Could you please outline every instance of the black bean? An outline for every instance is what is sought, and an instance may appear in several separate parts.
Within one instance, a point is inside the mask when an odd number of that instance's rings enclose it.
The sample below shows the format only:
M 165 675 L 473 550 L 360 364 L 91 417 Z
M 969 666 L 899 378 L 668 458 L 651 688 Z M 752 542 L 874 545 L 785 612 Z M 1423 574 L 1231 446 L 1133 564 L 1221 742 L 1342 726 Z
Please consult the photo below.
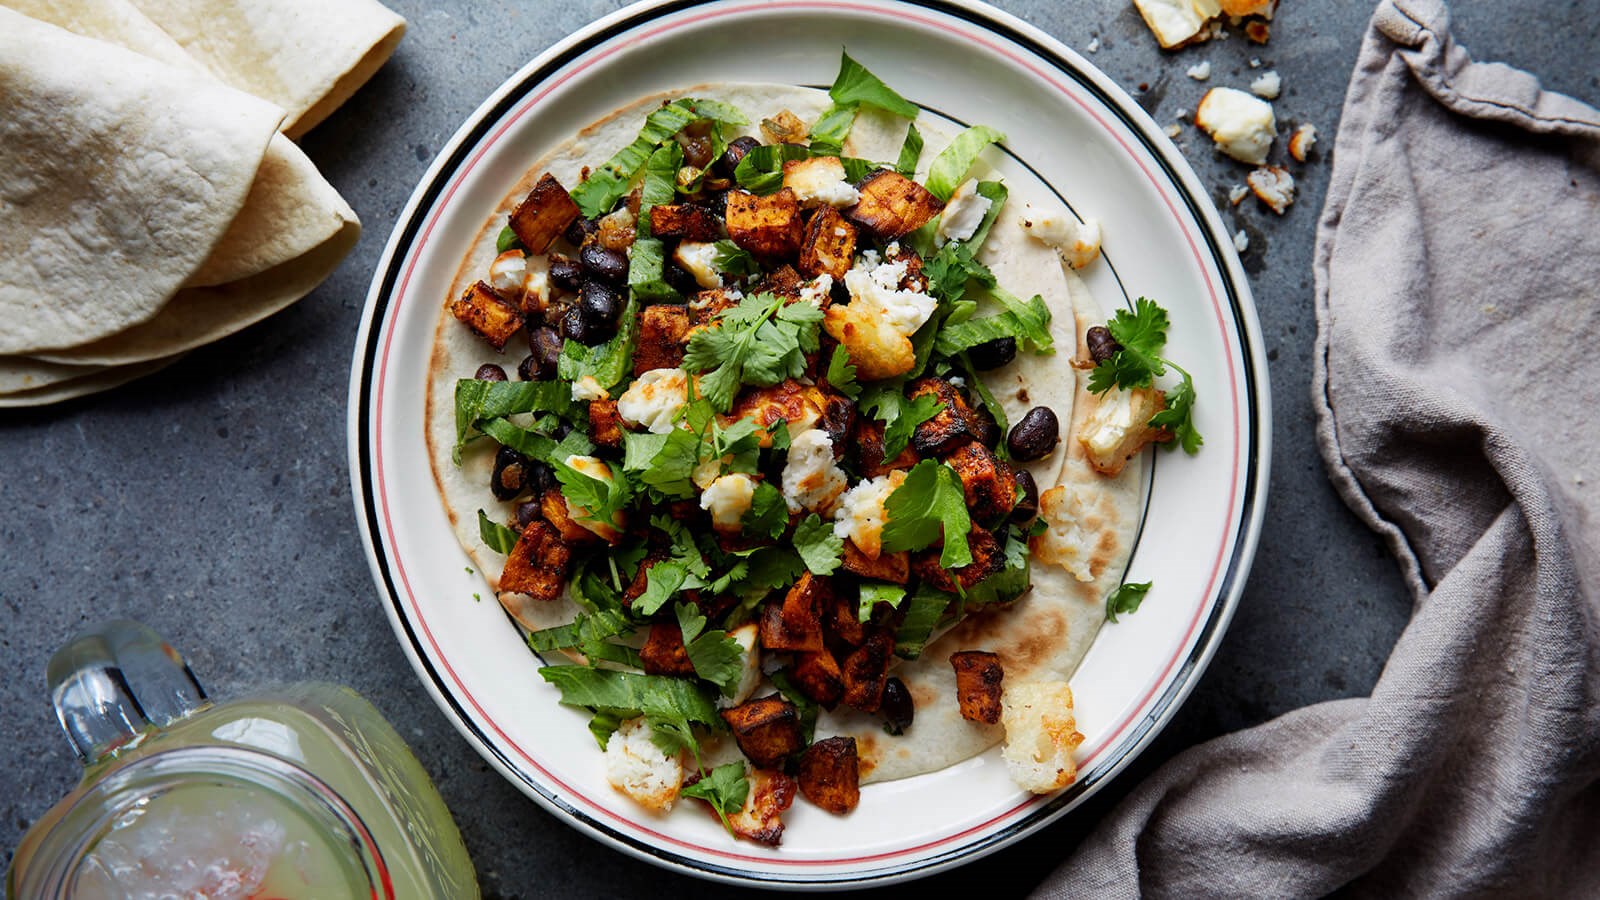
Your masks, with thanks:
M 621 251 L 609 249 L 597 243 L 591 243 L 583 247 L 580 252 L 580 260 L 583 270 L 594 278 L 619 286 L 626 283 L 629 264 L 627 255 Z
M 747 153 L 760 145 L 760 141 L 752 136 L 742 136 L 729 143 L 723 154 L 713 165 L 713 171 L 725 178 L 732 178 L 737 166 Z
M 558 484 L 553 468 L 547 463 L 530 459 L 525 471 L 524 481 L 537 494 L 541 494 Z
M 687 295 L 692 295 L 700 290 L 699 286 L 693 275 L 683 268 L 675 260 L 669 259 L 664 262 L 664 279 L 666 283 L 681 293 Z
M 516 510 L 516 518 L 519 525 L 525 528 L 543 515 L 540 501 L 536 499 L 520 503 Z
M 1009 336 L 1004 336 L 972 347 L 967 351 L 969 360 L 978 370 L 992 370 L 1008 364 L 1015 358 L 1017 351 L 1016 338 Z
M 1085 334 L 1085 340 L 1092 359 L 1097 364 L 1107 361 L 1117 352 L 1125 348 L 1114 339 L 1106 327 L 1097 325 L 1089 328 Z
M 551 435 L 558 441 L 565 439 L 570 434 L 573 429 L 572 425 L 565 421 L 559 421 Z
M 602 336 L 603 329 L 595 326 L 578 305 L 572 305 L 567 308 L 561 319 L 561 333 L 567 339 L 576 341 L 587 346 L 591 346 L 605 340 Z
M 548 327 L 537 327 L 529 330 L 527 335 L 529 348 L 537 368 L 537 378 L 541 380 L 550 380 L 557 377 L 557 368 L 564 342 L 561 336 L 555 329 Z
M 568 257 L 552 253 L 549 258 L 549 276 L 552 283 L 557 287 L 570 293 L 575 293 L 580 289 L 583 271 L 582 266 L 576 261 Z
M 580 216 L 574 219 L 567 227 L 563 235 L 573 246 L 580 246 L 585 242 L 586 238 L 596 233 L 599 227 L 597 219 L 587 219 Z
M 527 472 L 528 458 L 511 447 L 502 446 L 495 457 L 491 485 L 491 491 L 498 500 L 511 500 L 523 491 Z
M 891 676 L 885 682 L 880 709 L 885 718 L 885 729 L 892 735 L 900 735 L 913 724 L 915 710 L 909 690 L 901 679 Z
M 524 381 L 531 381 L 539 379 L 539 363 L 535 356 L 531 354 L 525 357 L 518 365 L 518 374 L 520 379 Z
M 1007 445 L 1013 458 L 1025 461 L 1038 460 L 1049 454 L 1059 441 L 1059 422 L 1055 413 L 1047 407 L 1037 406 L 1028 411 L 1012 429 L 1007 440 Z
M 1012 520 L 1021 525 L 1028 525 L 1037 517 L 1039 504 L 1039 492 L 1036 482 L 1030 472 L 1021 468 L 1015 468 L 1015 475 L 1017 483 L 1022 493 L 1011 514 Z
M 501 366 L 494 364 L 484 364 L 478 368 L 474 376 L 477 380 L 501 382 L 506 381 L 508 377 L 506 372 Z
M 987 447 L 993 447 L 998 444 L 1002 436 L 997 422 L 993 414 L 986 406 L 969 404 L 971 414 L 969 420 L 973 428 L 974 435 L 978 441 Z

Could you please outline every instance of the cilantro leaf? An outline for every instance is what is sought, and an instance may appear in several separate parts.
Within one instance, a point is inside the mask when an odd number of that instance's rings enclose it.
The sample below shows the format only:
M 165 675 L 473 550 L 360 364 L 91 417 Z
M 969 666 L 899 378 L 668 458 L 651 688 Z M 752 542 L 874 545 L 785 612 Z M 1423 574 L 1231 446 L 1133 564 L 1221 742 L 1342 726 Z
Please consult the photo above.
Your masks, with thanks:
M 708 577 L 710 573 L 710 568 L 688 527 L 682 522 L 663 515 L 658 515 L 651 518 L 652 526 L 666 533 L 672 542 L 672 557 L 683 565 L 690 575 L 700 579 Z
M 1118 621 L 1117 616 L 1131 614 L 1137 611 L 1154 582 L 1126 583 L 1121 585 L 1106 598 L 1106 619 L 1114 624 Z
M 698 381 L 698 389 L 719 413 L 728 411 L 741 383 L 766 387 L 805 373 L 805 354 L 817 350 L 822 311 L 808 303 L 788 303 L 768 292 L 745 297 L 737 307 L 724 311 L 710 327 L 697 330 L 689 341 L 683 364 L 687 371 L 705 373 Z
M 626 506 L 631 494 L 627 480 L 623 478 L 598 478 L 574 468 L 563 459 L 551 459 L 552 465 L 574 521 L 616 526 L 618 513 Z
M 750 508 L 746 512 L 741 523 L 744 531 L 754 535 L 760 535 L 773 539 L 780 537 L 787 528 L 789 519 L 788 508 L 781 491 L 766 481 L 762 481 L 756 485 Z
M 913 123 L 908 125 L 907 133 L 898 155 L 895 169 L 897 173 L 907 178 L 913 177 L 924 146 L 924 141 L 920 133 Z
M 1165 370 L 1160 354 L 1164 348 L 1169 321 L 1166 311 L 1149 298 L 1141 297 L 1136 300 L 1134 310 L 1119 309 L 1106 326 L 1111 335 L 1123 347 L 1109 359 L 1099 364 L 1091 374 L 1090 391 L 1100 394 L 1112 386 L 1124 388 L 1149 387 L 1156 376 L 1164 374 Z
M 863 104 L 875 107 L 890 113 L 913 119 L 917 117 L 919 108 L 899 95 L 845 52 L 841 52 L 840 68 L 828 93 L 834 103 L 840 105 L 852 105 Z
M 841 346 L 836 346 L 830 358 L 825 377 L 829 385 L 852 400 L 859 399 L 862 389 L 857 382 L 857 368 L 850 363 L 848 352 Z
M 716 254 L 712 263 L 720 273 L 735 276 L 750 276 L 760 274 L 760 268 L 752 254 L 731 240 L 724 239 L 715 242 Z
M 706 624 L 706 619 L 693 604 L 677 603 L 675 613 L 681 632 L 687 655 L 697 676 L 717 686 L 725 696 L 732 696 L 744 675 L 744 652 L 741 646 L 721 629 L 702 632 Z
M 515 531 L 490 519 L 481 508 L 478 513 L 480 539 L 491 549 L 502 554 L 509 554 L 516 544 L 518 536 Z
M 455 408 L 456 442 L 453 452 L 455 464 L 460 465 L 460 454 L 473 427 L 482 421 L 522 413 L 552 413 L 569 416 L 572 408 L 570 386 L 557 381 L 533 381 L 499 382 L 471 379 L 458 379 L 455 389 Z
M 924 187 L 942 201 L 948 201 L 955 190 L 965 179 L 968 172 L 987 146 L 1006 140 L 1003 133 L 989 126 L 979 125 L 968 128 L 959 134 L 932 162 Z
M 700 439 L 698 435 L 685 429 L 677 428 L 665 435 L 646 433 L 624 432 L 624 472 L 637 476 L 638 481 L 657 490 L 668 499 L 691 499 L 694 495 L 692 472 L 698 462 Z
M 861 409 L 868 412 L 884 424 L 884 459 L 892 459 L 904 450 L 917 426 L 935 416 L 945 407 L 933 394 L 925 394 L 913 400 L 906 400 L 899 384 L 879 384 L 871 386 L 860 402 Z
M 1169 449 L 1180 445 L 1186 454 L 1194 455 L 1203 443 L 1203 438 L 1195 427 L 1192 420 L 1194 403 L 1196 397 L 1192 378 L 1189 373 L 1170 361 L 1164 361 L 1183 376 L 1181 382 L 1165 394 L 1166 408 L 1152 416 L 1147 424 L 1166 429 L 1172 433 L 1177 440 L 1168 444 Z
M 879 603 L 886 603 L 893 608 L 898 608 L 906 595 L 905 587 L 894 584 L 865 582 L 860 585 L 858 609 L 858 621 L 867 622 L 871 617 L 874 607 Z
M 520 241 L 509 225 L 505 225 L 497 237 L 496 244 L 497 253 L 502 253 L 514 248 L 519 248 L 522 246 Z
M 882 533 L 882 546 L 886 551 L 920 550 L 943 540 L 940 565 L 948 569 L 969 565 L 973 561 L 968 541 L 971 524 L 962 483 L 953 469 L 935 460 L 922 460 L 910 471 L 901 486 L 893 491 L 885 502 L 885 523 Z
M 591 665 L 596 661 L 603 660 L 638 667 L 642 666 L 637 650 L 609 642 L 608 638 L 630 634 L 635 630 L 619 610 L 602 610 L 594 613 L 581 614 L 568 624 L 531 632 L 527 635 L 526 642 L 530 650 L 541 653 L 565 649 L 576 649 L 588 659 Z
M 631 609 L 635 616 L 651 616 L 657 611 L 682 588 L 689 577 L 687 566 L 678 560 L 668 559 L 656 563 L 648 569 L 646 577 L 646 587 L 643 593 L 632 601 Z
M 745 764 L 741 761 L 735 761 L 715 768 L 694 783 L 683 787 L 681 791 L 682 796 L 700 799 L 710 804 L 729 832 L 733 832 L 727 818 L 728 814 L 742 810 L 748 797 L 749 785 L 746 775 Z
M 700 766 L 700 747 L 692 726 L 689 720 L 680 716 L 656 715 L 648 715 L 645 720 L 651 729 L 651 742 L 667 756 L 676 756 L 686 752 L 694 755 L 696 767 Z
M 538 671 L 541 677 L 561 690 L 563 705 L 616 710 L 637 710 L 645 715 L 696 722 L 714 727 L 722 724 L 715 703 L 696 682 L 669 676 L 656 676 L 571 665 L 541 667 Z
M 793 538 L 794 547 L 809 571 L 814 575 L 822 576 L 830 574 L 840 565 L 844 540 L 835 534 L 832 524 L 824 522 L 817 514 L 813 513 L 797 525 Z

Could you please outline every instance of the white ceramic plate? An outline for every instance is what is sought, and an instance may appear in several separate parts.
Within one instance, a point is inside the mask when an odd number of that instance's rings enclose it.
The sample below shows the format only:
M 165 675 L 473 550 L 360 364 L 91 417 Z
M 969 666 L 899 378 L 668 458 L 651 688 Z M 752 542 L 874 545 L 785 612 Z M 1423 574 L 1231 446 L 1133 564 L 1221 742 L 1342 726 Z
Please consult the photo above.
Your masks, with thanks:
M 653 863 L 722 880 L 798 888 L 918 877 L 986 854 L 1068 812 L 1129 762 L 1173 714 L 1208 662 L 1232 613 L 1255 547 L 1267 481 L 1270 404 L 1258 323 L 1239 261 L 1204 188 L 1159 128 L 1129 97 L 1076 53 L 1012 16 L 978 5 L 868 0 L 726 0 L 707 4 L 657 2 L 635 5 L 598 22 L 529 63 L 472 114 L 422 179 L 394 231 L 371 287 L 353 367 L 349 440 L 355 500 L 375 579 L 403 650 L 447 716 L 490 763 L 548 810 L 599 839 Z M 788 812 L 782 847 L 770 850 L 730 839 L 710 817 L 689 809 L 664 818 L 648 815 L 609 787 L 584 715 L 558 705 L 558 692 L 537 677 L 535 659 L 456 543 L 432 486 L 423 437 L 426 364 L 437 318 L 467 244 L 530 162 L 592 120 L 644 94 L 709 81 L 761 81 L 827 86 L 836 70 L 840 46 L 931 115 L 996 126 L 1010 137 L 1000 167 L 1017 199 L 1059 197 L 1104 225 L 1104 258 L 1084 273 L 1106 312 L 1140 294 L 1156 298 L 1172 313 L 1170 355 L 1192 371 L 1199 389 L 1197 423 L 1207 441 L 1197 457 L 1157 453 L 1142 530 L 1127 578 L 1157 583 L 1141 612 L 1105 628 L 1073 679 L 1082 744 L 1079 781 L 1064 792 L 1040 798 L 1016 790 L 994 751 L 945 771 L 865 788 L 859 810 L 841 819 L 799 802 Z

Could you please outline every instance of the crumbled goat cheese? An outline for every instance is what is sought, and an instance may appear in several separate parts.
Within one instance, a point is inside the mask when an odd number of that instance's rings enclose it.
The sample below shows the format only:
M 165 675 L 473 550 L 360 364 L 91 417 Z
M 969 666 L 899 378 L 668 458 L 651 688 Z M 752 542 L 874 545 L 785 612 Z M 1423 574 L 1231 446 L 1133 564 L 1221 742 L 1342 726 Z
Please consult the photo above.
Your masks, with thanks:
M 692 276 L 702 289 L 715 289 L 723 286 L 722 276 L 716 266 L 717 249 L 715 243 L 707 242 L 681 241 L 673 252 L 673 260 Z
M 792 189 L 801 203 L 818 203 L 838 207 L 846 207 L 855 204 L 860 198 L 859 192 L 847 181 L 843 162 L 837 157 L 826 156 L 787 162 L 783 166 L 783 186 Z
M 1048 793 L 1066 787 L 1075 781 L 1077 769 L 1073 753 L 1085 737 L 1077 731 L 1071 690 L 1066 681 L 1007 683 L 1002 694 L 1002 723 L 1005 733 L 1005 743 L 1001 753 L 1009 775 L 1017 785 L 1033 793 Z
M 859 313 L 873 313 L 895 331 L 904 336 L 911 336 L 930 318 L 937 306 L 937 301 L 926 293 L 900 289 L 900 284 L 906 275 L 906 263 L 902 261 L 883 262 L 875 251 L 866 251 L 845 275 L 845 285 L 852 298 L 851 305 Z
M 890 494 L 904 482 L 906 474 L 897 470 L 886 475 L 864 480 L 848 490 L 840 499 L 834 513 L 834 532 L 837 537 L 849 540 L 868 558 L 877 559 L 881 552 L 881 531 L 887 519 L 885 504 Z
M 1242 254 L 1248 249 L 1249 243 L 1249 238 L 1242 229 L 1235 232 L 1233 236 L 1233 243 L 1238 253 Z
M 796 513 L 808 510 L 826 514 L 847 486 L 846 476 L 836 463 L 831 439 L 821 429 L 811 429 L 792 439 L 786 464 L 781 477 L 781 489 L 790 511 Z
M 740 647 L 742 672 L 740 680 L 732 696 L 718 698 L 718 707 L 727 708 L 741 704 L 750 698 L 761 683 L 763 673 L 761 652 L 758 643 L 759 626 L 751 621 L 734 629 L 727 634 Z
M 1230 188 L 1228 198 L 1230 205 L 1236 206 L 1250 193 L 1249 188 L 1245 185 L 1235 185 Z
M 1316 140 L 1316 129 L 1311 123 L 1304 123 L 1299 126 L 1290 137 L 1288 144 L 1288 152 L 1293 159 L 1298 162 L 1305 162 Z
M 1205 81 L 1209 79 L 1211 75 L 1211 65 L 1209 61 L 1203 61 L 1186 69 L 1186 75 L 1192 79 L 1198 81 Z
M 935 235 L 936 243 L 941 245 L 949 240 L 964 241 L 972 237 L 992 206 L 992 201 L 976 192 L 976 180 L 968 179 L 953 192 L 942 213 Z
M 821 307 L 830 296 L 833 280 L 830 275 L 823 273 L 800 287 L 799 294 L 799 300 Z
M 1280 76 L 1274 71 L 1267 71 L 1251 82 L 1250 89 L 1253 94 L 1269 100 L 1277 98 L 1281 91 L 1282 84 Z
M 1099 513 L 1095 508 L 1100 499 L 1088 487 L 1076 485 L 1057 485 L 1040 496 L 1040 519 L 1047 527 L 1031 545 L 1038 559 L 1044 563 L 1059 565 L 1080 582 L 1092 582 L 1097 575 L 1094 557 L 1098 543 L 1098 534 L 1084 526 L 1084 522 Z
M 1081 222 L 1069 213 L 1044 210 L 1025 203 L 1020 221 L 1023 227 L 1033 238 L 1057 249 L 1060 256 L 1069 267 L 1076 269 L 1085 267 L 1097 257 L 1100 251 L 1101 231 L 1099 221 L 1091 218 Z
M 1096 53 L 1101 49 L 1101 41 L 1097 37 L 1091 39 L 1086 48 L 1089 53 Z
M 1258 165 L 1263 163 L 1274 138 L 1276 125 L 1271 104 L 1244 92 L 1229 87 L 1211 88 L 1202 99 L 1196 112 L 1195 122 L 1209 134 L 1220 150 L 1238 160 Z
M 502 253 L 494 259 L 489 268 L 489 284 L 496 292 L 515 302 L 519 302 L 525 280 L 527 276 L 527 262 L 525 254 L 521 250 L 512 249 Z
M 592 401 L 609 399 L 609 392 L 601 386 L 593 376 L 586 375 L 571 384 L 571 398 L 575 401 Z
M 701 508 L 711 513 L 714 528 L 720 531 L 739 531 L 743 517 L 752 503 L 756 483 L 748 474 L 739 473 L 719 476 L 704 490 L 700 499 Z
M 618 413 L 625 422 L 633 426 L 642 427 L 655 434 L 667 434 L 673 430 L 675 417 L 687 401 L 688 375 L 683 369 L 674 367 L 648 370 L 638 377 L 618 399 Z
M 1252 191 L 1258 198 L 1278 215 L 1282 215 L 1295 200 L 1295 183 L 1293 177 L 1285 168 L 1274 166 L 1257 168 L 1247 176 L 1247 181 Z
M 665 754 L 652 740 L 653 730 L 643 716 L 624 721 L 608 740 L 604 755 L 607 780 L 616 789 L 646 807 L 659 812 L 668 812 L 680 793 L 685 769 L 678 756 Z

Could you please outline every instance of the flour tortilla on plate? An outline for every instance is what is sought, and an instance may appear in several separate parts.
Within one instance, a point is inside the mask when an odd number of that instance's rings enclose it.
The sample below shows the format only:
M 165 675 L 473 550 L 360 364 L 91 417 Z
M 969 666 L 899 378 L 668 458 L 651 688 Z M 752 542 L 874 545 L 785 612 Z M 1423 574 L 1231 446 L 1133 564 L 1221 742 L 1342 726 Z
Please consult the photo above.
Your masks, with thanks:
M 109 336 L 152 318 L 210 254 L 240 210 L 283 113 L 277 107 L 204 78 L 109 44 L 92 40 L 5 9 L 0 11 L 0 143 L 0 244 L 11 249 L 0 257 L 0 353 L 24 353 L 77 345 Z
M 1045 459 L 1026 464 L 1042 492 L 1060 484 L 1080 487 L 1096 507 L 1091 529 L 1097 549 L 1092 580 L 1082 583 L 1061 566 L 1032 562 L 1033 589 L 1007 609 L 976 615 L 929 644 L 920 660 L 900 662 L 894 671 L 911 689 L 917 708 L 915 724 L 901 737 L 885 736 L 880 719 L 841 708 L 818 719 L 818 737 L 843 733 L 857 737 L 863 782 L 883 781 L 937 770 L 983 752 L 1002 738 L 1000 727 L 973 724 L 959 717 L 949 653 L 970 648 L 999 652 L 1009 682 L 1069 679 L 1104 620 L 1104 597 L 1121 579 L 1137 525 L 1142 458 L 1132 461 L 1118 478 L 1108 479 L 1089 468 L 1076 438 L 1096 401 L 1086 390 L 1087 375 L 1071 366 L 1072 358 L 1087 359 L 1082 332 L 1104 318 L 1082 282 L 1063 266 L 1054 250 L 1026 236 L 1017 219 L 1018 202 L 999 215 L 980 255 L 1007 288 L 1020 296 L 1041 295 L 1052 310 L 1055 355 L 1020 354 L 1013 363 L 982 376 L 1013 422 L 1034 405 L 1050 406 L 1067 425 L 1061 444 Z M 496 590 L 503 559 L 479 540 L 476 512 L 481 509 L 500 523 L 512 518 L 514 504 L 495 500 L 488 489 L 496 445 L 487 439 L 468 445 L 459 468 L 452 463 L 455 382 L 491 360 L 508 368 L 520 359 L 521 347 L 497 360 L 488 345 L 442 310 L 436 335 L 426 398 L 426 437 L 437 487 L 458 539 Z M 546 170 L 568 187 L 577 184 L 580 171 L 632 141 L 645 114 L 669 97 L 693 96 L 733 103 L 755 123 L 786 108 L 810 123 L 831 103 L 826 92 L 780 85 L 714 85 L 645 98 L 596 123 L 534 165 L 495 210 L 484 210 L 485 223 L 458 270 L 451 297 L 482 276 L 495 255 L 495 239 L 507 215 Z M 845 154 L 876 160 L 895 159 L 906 131 L 904 120 L 863 109 L 846 144 Z M 569 622 L 578 610 L 569 599 L 543 603 L 521 594 L 502 592 L 501 605 L 526 628 L 537 629 Z M 954 134 L 937 122 L 917 121 L 926 141 L 918 172 L 923 171 Z
M 391 55 L 404 34 L 405 20 L 374 0 L 133 0 L 135 5 L 209 71 L 229 85 L 279 104 L 289 112 L 283 129 L 290 138 L 299 137 L 330 114 L 374 74 Z

